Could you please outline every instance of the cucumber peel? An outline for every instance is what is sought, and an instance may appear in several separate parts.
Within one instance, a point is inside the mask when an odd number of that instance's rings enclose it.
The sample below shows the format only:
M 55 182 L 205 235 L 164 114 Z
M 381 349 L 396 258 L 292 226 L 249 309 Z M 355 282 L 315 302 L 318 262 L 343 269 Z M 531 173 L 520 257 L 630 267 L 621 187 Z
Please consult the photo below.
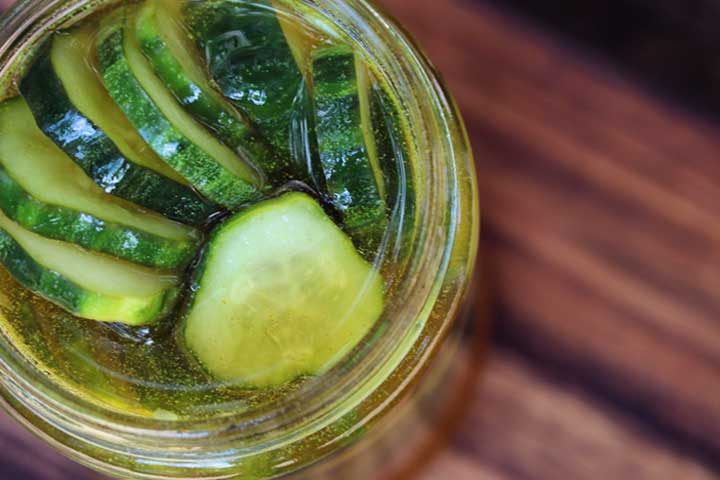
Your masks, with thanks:
M 210 73 L 225 96 L 254 123 L 271 145 L 288 158 L 291 120 L 294 105 L 304 86 L 305 81 L 285 38 L 283 31 L 269 1 L 238 2 L 230 0 L 188 1 L 184 9 L 190 30 L 207 59 Z
M 215 133 L 221 140 L 272 179 L 282 178 L 284 163 L 279 156 L 274 154 L 256 133 L 248 121 L 213 86 L 207 73 L 202 67 L 200 55 L 184 27 L 182 12 L 182 4 L 176 0 L 147 0 L 137 14 L 135 31 L 142 51 L 152 66 L 154 71 L 186 111 Z
M 303 193 L 289 193 L 280 197 L 262 202 L 238 214 L 219 227 L 213 234 L 194 277 L 195 292 L 189 303 L 181 330 L 183 343 L 213 376 L 224 381 L 260 388 L 280 385 L 302 375 L 320 375 L 336 364 L 360 342 L 377 320 L 383 309 L 383 282 L 380 275 L 358 254 L 351 241 L 326 214 L 314 199 Z
M 386 205 L 394 214 L 394 224 L 391 229 L 396 235 L 395 240 L 390 242 L 396 246 L 393 255 L 398 259 L 404 246 L 410 245 L 415 234 L 417 194 L 415 172 L 411 158 L 410 139 L 409 131 L 403 124 L 397 100 L 375 79 L 368 85 L 370 89 L 369 96 L 370 110 L 379 163 L 383 179 Z
M 0 212 L 0 263 L 26 288 L 60 306 L 78 317 L 105 322 L 120 322 L 132 325 L 152 323 L 170 312 L 177 297 L 179 279 L 174 275 L 160 274 L 152 270 L 105 256 L 83 250 L 71 244 L 45 238 L 23 229 Z
M 98 28 L 94 22 L 72 30 L 54 35 L 45 47 L 20 84 L 20 89 L 32 111 L 39 128 L 88 174 L 92 180 L 106 192 L 155 211 L 172 219 L 191 224 L 202 224 L 217 208 L 197 195 L 179 175 L 159 158 L 143 140 L 108 94 L 95 68 L 95 36 Z
M 135 9 L 128 9 L 124 21 L 112 21 L 102 26 L 98 41 L 98 51 L 101 72 L 107 89 L 112 97 L 144 139 L 162 159 L 205 196 L 215 202 L 229 208 L 235 208 L 259 197 L 263 182 L 254 169 L 223 144 L 185 111 L 154 72 L 142 53 L 133 30 Z
M 384 189 L 377 149 L 373 132 L 367 75 L 364 65 L 347 44 L 317 48 L 312 55 L 312 71 L 315 96 L 316 128 L 320 158 L 328 190 L 335 205 L 342 214 L 348 233 L 368 257 L 375 254 L 388 224 L 387 209 L 384 197 Z
M 194 255 L 201 236 L 195 229 L 141 209 L 135 205 L 103 192 L 84 172 L 38 129 L 33 120 L 32 114 L 24 100 L 19 97 L 0 104 L 0 210 L 27 229 L 47 237 L 76 243 L 84 247 L 148 266 L 171 269 L 185 266 Z

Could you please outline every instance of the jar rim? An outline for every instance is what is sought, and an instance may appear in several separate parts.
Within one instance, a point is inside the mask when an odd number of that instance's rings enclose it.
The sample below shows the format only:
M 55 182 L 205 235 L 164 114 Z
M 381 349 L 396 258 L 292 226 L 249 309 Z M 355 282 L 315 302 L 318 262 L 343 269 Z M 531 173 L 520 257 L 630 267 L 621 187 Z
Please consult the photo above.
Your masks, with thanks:
M 402 370 L 404 378 L 395 379 L 379 404 L 388 407 L 414 383 L 447 333 L 468 288 L 477 250 L 479 213 L 474 165 L 467 135 L 456 107 L 427 58 L 395 21 L 367 0 L 272 0 L 287 7 L 301 5 L 342 26 L 342 30 L 381 71 L 382 78 L 403 103 L 403 114 L 409 127 L 422 118 L 423 128 L 412 128 L 416 160 L 427 169 L 421 179 L 427 192 L 418 212 L 425 230 L 414 245 L 404 284 L 398 292 L 405 310 L 397 313 L 392 322 L 402 341 L 384 342 L 384 348 L 364 351 L 365 358 L 351 368 L 341 365 L 277 402 L 238 414 L 203 420 L 169 420 L 139 417 L 99 410 L 97 405 L 68 391 L 57 391 L 57 386 L 29 365 L 21 353 L 8 344 L 4 334 L 0 338 L 0 372 L 4 373 L 0 386 L 14 416 L 38 418 L 43 425 L 23 419 L 31 428 L 42 432 L 47 428 L 73 438 L 76 451 L 64 451 L 82 462 L 99 466 L 83 452 L 85 443 L 105 451 L 146 458 L 154 458 L 153 442 L 161 440 L 167 444 L 167 451 L 152 460 L 158 462 L 183 462 L 185 447 L 196 446 L 216 452 L 208 458 L 215 463 L 220 458 L 250 456 L 256 451 L 292 443 L 337 421 Z M 27 0 L 16 5 L 0 24 L 0 79 L 12 73 L 5 70 L 15 66 L 11 60 L 18 47 L 26 45 L 30 37 L 38 39 L 52 26 L 57 26 L 115 0 Z M 431 322 L 442 296 L 447 297 L 437 321 Z

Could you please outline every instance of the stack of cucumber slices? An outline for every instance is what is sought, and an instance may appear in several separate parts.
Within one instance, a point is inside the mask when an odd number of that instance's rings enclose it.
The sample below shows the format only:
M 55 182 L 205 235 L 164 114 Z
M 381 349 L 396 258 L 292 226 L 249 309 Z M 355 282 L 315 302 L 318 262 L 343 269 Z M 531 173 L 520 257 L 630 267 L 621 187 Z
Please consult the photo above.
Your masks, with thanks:
M 94 17 L 69 30 L 54 33 L 40 49 L 19 85 L 21 96 L 0 103 L 0 262 L 27 289 L 81 318 L 143 326 L 176 315 L 182 343 L 214 377 L 262 387 L 280 384 L 301 375 L 322 373 L 359 344 L 383 311 L 384 282 L 372 262 L 382 244 L 400 188 L 412 195 L 411 181 L 399 181 L 396 169 L 406 136 L 399 133 L 396 105 L 352 47 L 336 40 L 306 36 L 274 10 L 269 0 L 149 0 Z

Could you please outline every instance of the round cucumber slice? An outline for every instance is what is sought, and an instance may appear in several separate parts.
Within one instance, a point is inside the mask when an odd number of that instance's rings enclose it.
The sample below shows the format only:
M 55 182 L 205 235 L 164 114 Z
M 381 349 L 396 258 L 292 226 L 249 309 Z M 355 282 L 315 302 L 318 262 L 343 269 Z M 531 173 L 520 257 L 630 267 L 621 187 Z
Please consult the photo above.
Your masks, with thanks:
M 95 62 L 95 40 L 97 25 L 93 22 L 67 32 L 54 35 L 27 73 L 19 87 L 28 104 L 39 128 L 101 188 L 106 192 L 159 213 L 173 220 L 200 226 L 219 208 L 197 195 L 185 180 L 153 152 L 111 98 L 97 72 Z
M 295 106 L 304 89 L 304 79 L 269 0 L 239 1 L 188 1 L 183 8 L 189 30 L 207 59 L 207 66 L 210 74 L 224 95 L 251 121 L 274 148 L 290 159 L 290 136 Z
M 101 73 L 108 92 L 143 138 L 157 154 L 161 158 L 209 200 L 229 208 L 235 208 L 259 197 L 264 182 L 256 171 L 184 110 L 164 84 L 156 75 L 143 55 L 133 30 L 135 10 L 131 8 L 124 11 L 127 17 L 120 22 L 111 17 L 102 27 L 98 40 L 98 53 Z
M 241 155 L 250 164 L 254 165 L 272 179 L 276 178 L 284 167 L 280 158 L 262 141 L 246 119 L 218 92 L 213 88 L 211 80 L 202 63 L 201 55 L 183 26 L 182 3 L 175 0 L 147 0 L 139 10 L 134 31 L 142 51 L 157 75 L 186 111 L 211 130 L 223 142 Z
M 49 238 L 70 242 L 86 248 L 147 266 L 165 269 L 182 268 L 195 256 L 200 239 L 199 232 L 189 226 L 173 221 L 104 192 L 91 178 L 36 126 L 32 113 L 22 96 L 0 103 L 0 209 L 14 221 L 34 232 Z
M 290 193 L 255 205 L 230 219 L 213 234 L 195 276 L 195 289 L 181 329 L 185 344 L 212 375 L 221 380 L 259 388 L 274 386 L 290 381 L 301 375 L 317 375 L 326 372 L 355 347 L 369 331 L 383 310 L 383 282 L 379 274 L 358 254 L 349 238 L 340 230 L 311 197 L 301 193 Z
M 22 228 L 0 212 L 0 264 L 21 284 L 31 291 L 45 298 L 78 317 L 105 322 L 120 322 L 132 325 L 141 325 L 151 323 L 170 313 L 178 294 L 178 277 L 156 271 L 104 255 L 84 250 L 74 245 L 42 237 Z
M 364 64 L 349 45 L 332 45 L 316 49 L 312 53 L 312 73 L 315 97 L 316 131 L 320 158 L 328 190 L 336 207 L 342 213 L 346 229 L 356 243 L 368 257 L 374 256 L 381 242 L 388 224 L 383 179 L 371 116 L 370 101 L 368 97 L 370 81 Z

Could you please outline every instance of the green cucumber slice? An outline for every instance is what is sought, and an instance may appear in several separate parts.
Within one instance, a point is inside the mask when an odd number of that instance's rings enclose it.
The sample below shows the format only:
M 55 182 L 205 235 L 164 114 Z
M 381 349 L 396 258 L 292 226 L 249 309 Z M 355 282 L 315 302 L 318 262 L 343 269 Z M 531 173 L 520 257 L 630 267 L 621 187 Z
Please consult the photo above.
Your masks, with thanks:
M 102 76 L 109 93 L 144 139 L 162 159 L 209 199 L 229 208 L 235 208 L 247 202 L 257 199 L 263 182 L 259 175 L 230 149 L 222 144 L 208 131 L 185 112 L 155 73 L 141 52 L 135 35 L 130 27 L 133 23 L 132 13 L 128 12 L 127 24 L 113 23 L 104 27 L 98 38 L 98 51 Z
M 385 197 L 389 210 L 393 212 L 393 225 L 391 229 L 396 235 L 395 241 L 389 243 L 396 245 L 392 253 L 396 259 L 401 255 L 401 250 L 410 251 L 406 248 L 410 243 L 415 232 L 416 214 L 416 180 L 409 142 L 409 130 L 403 126 L 397 101 L 376 79 L 367 86 L 371 89 L 369 97 L 373 130 L 376 142 L 376 148 L 384 184 Z
M 31 111 L 23 99 L 19 97 L 0 104 L 0 207 L 7 215 L 27 229 L 44 236 L 75 243 L 89 249 L 99 251 L 145 265 L 162 268 L 176 268 L 185 265 L 193 256 L 200 239 L 197 231 L 190 227 L 142 210 L 136 206 L 104 192 L 35 125 Z
M 197 195 L 177 173 L 161 160 L 157 156 L 142 139 L 107 93 L 94 67 L 96 25 L 90 24 L 69 32 L 54 35 L 46 50 L 42 52 L 21 83 L 20 89 L 34 114 L 38 126 L 106 192 L 158 212 L 169 218 L 192 224 L 202 224 L 217 208 Z
M 178 280 L 176 276 L 159 274 L 149 269 L 81 249 L 74 245 L 45 238 L 25 230 L 0 213 L 0 263 L 26 288 L 82 318 L 110 322 L 120 322 L 133 325 L 150 323 L 167 314 L 172 308 L 178 293 Z
M 289 193 L 280 197 L 260 203 L 236 215 L 214 232 L 194 277 L 194 291 L 181 330 L 185 344 L 207 370 L 218 379 L 254 387 L 276 386 L 302 375 L 316 375 L 324 373 L 354 348 L 369 331 L 383 310 L 383 282 L 379 274 L 358 254 L 349 238 L 335 225 L 313 198 L 301 193 Z
M 304 86 L 305 81 L 289 47 L 272 6 L 268 0 L 259 0 L 251 2 L 237 2 L 229 0 L 190 0 L 185 8 L 188 25 L 207 59 L 210 73 L 226 97 L 256 125 L 272 146 L 288 156 L 292 112 Z
M 184 27 L 182 11 L 182 3 L 175 0 L 148 0 L 138 12 L 135 31 L 142 51 L 152 66 L 155 73 L 162 81 L 188 113 L 192 115 L 217 135 L 224 143 L 238 152 L 249 163 L 259 168 L 271 179 L 282 179 L 287 173 L 284 161 L 276 155 L 270 149 L 254 131 L 247 121 L 212 85 L 207 73 L 202 67 L 200 55 Z
M 365 255 L 373 255 L 379 246 L 388 223 L 381 168 L 375 142 L 369 105 L 366 67 L 361 59 L 357 58 L 350 46 L 336 45 L 317 49 L 312 53 L 312 74 L 315 96 L 316 130 L 320 158 L 328 190 L 335 205 L 341 212 L 348 232 Z
M 317 144 L 312 87 L 307 81 L 300 86 L 301 90 L 296 97 L 290 119 L 290 133 L 289 144 L 291 157 L 298 166 L 298 170 L 302 172 L 302 179 L 310 182 L 315 191 L 324 194 L 327 190 L 317 149 Z M 290 16 L 278 14 L 277 18 L 293 56 L 301 72 L 305 75 L 309 70 L 310 60 L 309 55 L 316 43 L 321 42 L 324 37 L 316 31 L 307 29 L 305 23 L 300 23 L 298 19 Z M 276 8 L 280 8 L 277 1 L 273 0 L 271 4 Z
M 327 41 L 326 35 L 311 27 L 311 18 L 300 5 L 293 5 L 299 10 L 294 15 L 280 14 L 276 14 L 279 23 L 291 52 L 300 71 L 305 74 L 310 70 L 310 52 L 319 44 Z M 282 0 L 270 0 L 270 4 L 276 9 L 276 12 L 282 11 L 284 5 Z

